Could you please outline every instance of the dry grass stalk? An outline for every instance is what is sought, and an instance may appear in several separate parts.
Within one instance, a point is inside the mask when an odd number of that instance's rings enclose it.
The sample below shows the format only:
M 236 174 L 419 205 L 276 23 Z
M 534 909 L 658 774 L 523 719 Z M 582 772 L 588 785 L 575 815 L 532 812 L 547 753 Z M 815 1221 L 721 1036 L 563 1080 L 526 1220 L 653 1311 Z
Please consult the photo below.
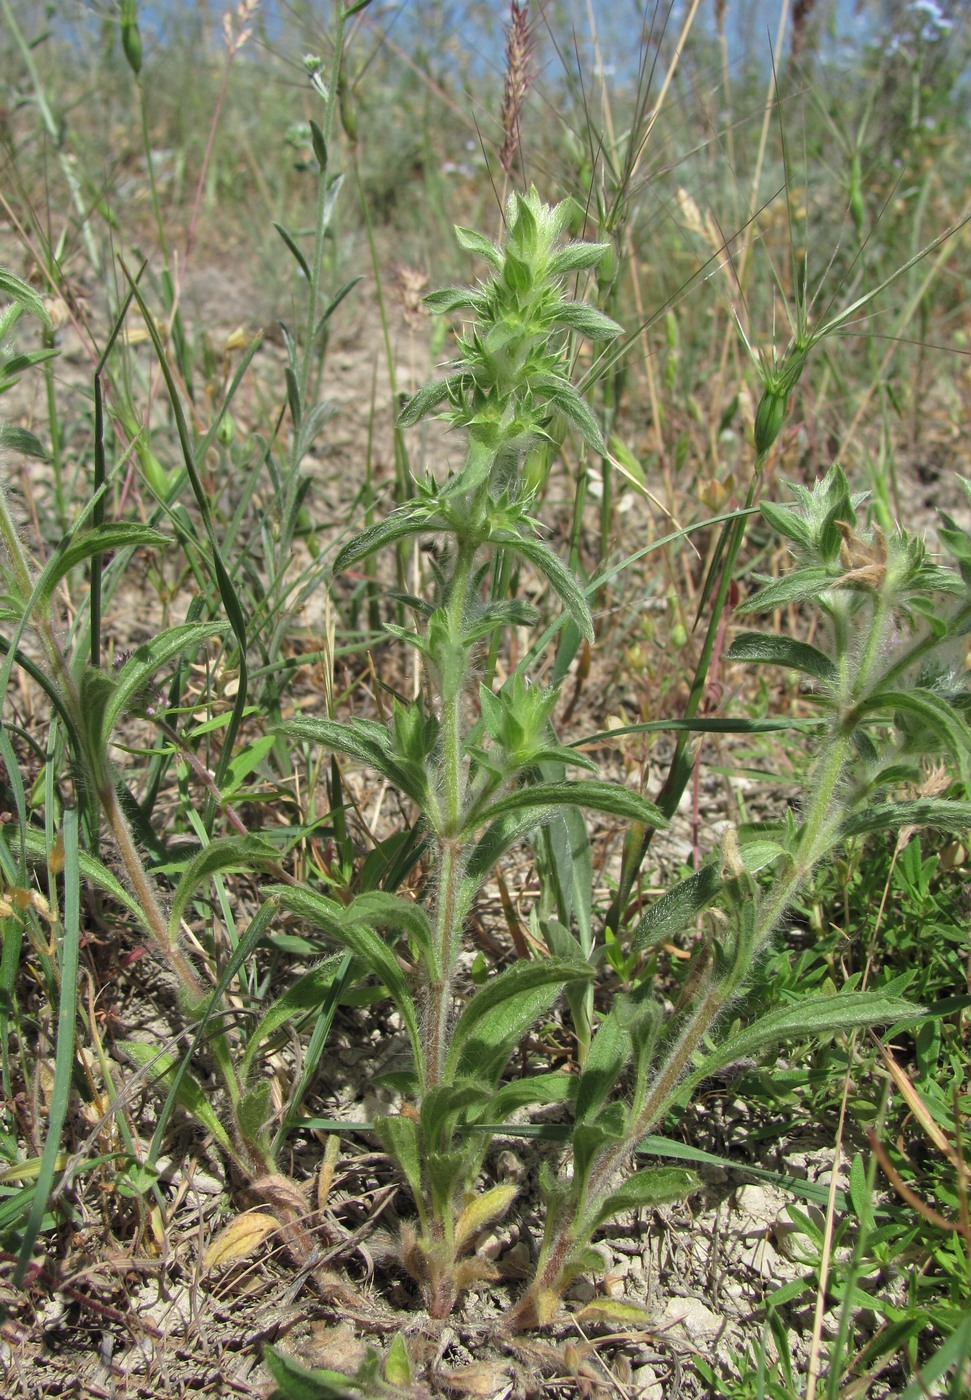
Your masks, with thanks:
M 815 7 L 815 0 L 795 0 L 793 11 L 793 21 L 790 54 L 790 60 L 794 62 L 800 58 L 808 36 L 808 26 L 810 18 Z
M 501 121 L 503 140 L 499 155 L 500 164 L 505 174 L 510 176 L 520 142 L 519 137 L 520 115 L 525 98 L 535 76 L 531 63 L 532 45 L 528 14 L 528 0 L 511 0 L 510 22 L 506 29 L 505 74 Z

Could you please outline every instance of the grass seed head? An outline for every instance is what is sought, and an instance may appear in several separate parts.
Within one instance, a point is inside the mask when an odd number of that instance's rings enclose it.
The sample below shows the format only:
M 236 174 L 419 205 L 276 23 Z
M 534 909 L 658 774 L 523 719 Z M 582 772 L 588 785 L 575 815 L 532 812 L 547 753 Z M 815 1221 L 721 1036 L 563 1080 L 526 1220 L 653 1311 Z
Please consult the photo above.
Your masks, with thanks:
M 500 165 L 507 176 L 511 174 L 519 144 L 520 115 L 525 98 L 535 76 L 531 61 L 532 45 L 528 15 L 528 0 L 512 0 L 510 20 L 507 30 L 505 77 L 501 119 L 503 138 L 499 156 Z

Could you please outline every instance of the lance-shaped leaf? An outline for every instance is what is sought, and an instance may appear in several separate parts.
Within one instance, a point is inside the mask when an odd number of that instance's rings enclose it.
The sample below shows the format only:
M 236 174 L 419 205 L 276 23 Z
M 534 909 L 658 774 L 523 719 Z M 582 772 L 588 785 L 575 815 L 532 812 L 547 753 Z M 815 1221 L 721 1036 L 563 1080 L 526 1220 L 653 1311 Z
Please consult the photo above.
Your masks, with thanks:
M 84 880 L 116 901 L 147 928 L 145 912 L 140 903 L 130 894 L 116 877 L 97 858 L 80 849 L 77 853 L 79 873 Z M 29 825 L 23 831 L 23 850 L 30 862 L 46 864 L 51 854 L 45 832 Z M 15 830 L 10 841 L 11 848 L 14 854 L 20 855 L 20 844 Z
M 579 433 L 589 446 L 599 454 L 605 455 L 607 450 L 598 424 L 586 403 L 567 381 L 559 382 L 551 378 L 544 381 L 535 382 L 530 386 L 543 393 L 548 401 L 566 420 L 569 426 Z
M 487 306 L 487 299 L 483 293 L 468 287 L 450 287 L 440 289 L 426 295 L 423 299 L 425 306 L 434 313 L 446 314 L 459 309 L 472 309 L 477 315 Z
M 595 1229 L 609 1220 L 627 1211 L 652 1207 L 683 1199 L 701 1186 L 701 1180 L 694 1172 L 679 1168 L 657 1167 L 642 1169 L 634 1173 L 617 1189 L 600 1202 L 594 1213 L 590 1228 Z
M 779 635 L 745 632 L 736 637 L 725 654 L 725 660 L 777 665 L 799 671 L 828 687 L 835 685 L 837 678 L 836 667 L 826 655 L 810 644 Z
M 432 944 L 432 933 L 427 913 L 422 906 L 409 899 L 381 890 L 373 890 L 356 896 L 345 909 L 346 917 L 350 920 L 363 922 L 375 928 L 385 928 L 404 933 L 413 938 L 423 950 L 428 951 Z
M 793 571 L 767 584 L 738 606 L 736 612 L 740 615 L 752 612 L 768 612 L 778 607 L 812 598 L 817 598 L 819 594 L 832 587 L 838 582 L 839 574 L 837 570 L 820 567 L 809 567 Z
M 233 1145 L 218 1115 L 209 1098 L 189 1071 L 183 1071 L 176 1093 L 176 1102 L 192 1116 L 213 1138 L 223 1150 L 233 1155 Z M 170 1086 L 174 1081 L 179 1064 L 178 1059 L 167 1051 L 160 1052 L 155 1045 L 137 1041 L 123 1041 L 119 1046 L 140 1070 L 145 1070 L 150 1078 L 157 1079 Z
M 422 775 L 411 766 L 397 763 L 390 751 L 390 736 L 384 725 L 356 718 L 348 723 L 316 718 L 301 718 L 287 721 L 273 730 L 291 739 L 316 743 L 331 751 L 343 753 L 362 762 L 381 774 L 397 788 L 421 806 L 425 795 Z
M 586 1179 L 595 1160 L 604 1150 L 616 1146 L 625 1138 L 628 1130 L 628 1112 L 625 1104 L 617 1100 L 607 1104 L 595 1119 L 575 1123 L 571 1141 L 573 1156 L 573 1180 L 578 1188 L 586 1189 Z
M 563 276 L 577 271 L 586 270 L 599 264 L 604 255 L 612 246 L 608 243 L 571 242 L 554 252 L 548 263 L 548 272 L 550 276 Z
M 273 222 L 274 227 L 297 263 L 308 283 L 312 281 L 311 272 L 305 256 L 288 230 L 281 223 Z
M 95 555 L 126 548 L 145 546 L 161 549 L 167 548 L 170 542 L 169 538 L 152 528 L 136 524 L 121 522 L 70 534 L 61 541 L 39 578 L 33 596 L 46 607 L 60 581 L 76 566 Z
M 706 865 L 653 902 L 640 921 L 633 935 L 631 950 L 637 952 L 652 947 L 675 936 L 689 926 L 700 911 L 714 899 L 721 889 L 723 884 L 718 861 Z
M 760 505 L 761 514 L 768 524 L 779 534 L 800 546 L 807 552 L 813 549 L 813 533 L 802 515 L 791 508 L 774 502 L 764 501 Z
M 531 1023 L 551 1004 L 566 982 L 592 978 L 593 970 L 588 964 L 549 959 L 535 962 L 518 962 L 502 970 L 476 991 L 461 1013 L 453 1032 L 445 1070 L 446 1080 L 453 1080 L 460 1069 L 481 1079 L 489 1079 L 489 1067 L 500 1073 L 508 1057 L 506 1047 L 518 1040 Z
M 605 340 L 613 338 L 622 332 L 622 327 L 603 313 L 584 302 L 569 301 L 560 304 L 555 311 L 555 324 L 560 327 L 565 327 L 591 339 Z
M 257 836 L 218 838 L 191 857 L 182 874 L 173 897 L 169 921 L 169 931 L 172 938 L 176 938 L 181 920 L 187 904 L 200 884 L 220 871 L 266 867 L 278 860 L 279 852 L 271 843 Z
M 292 1357 L 270 1346 L 263 1346 L 263 1362 L 278 1388 L 272 1393 L 280 1400 L 354 1400 L 356 1389 L 349 1389 L 349 1378 L 342 1373 L 324 1368 L 305 1368 Z
M 45 328 L 51 328 L 51 321 L 42 296 L 31 286 L 8 268 L 0 266 L 0 295 L 11 300 L 40 321 Z
M 343 546 L 334 560 L 334 574 L 338 575 L 354 564 L 361 561 L 380 548 L 406 537 L 431 531 L 436 532 L 449 529 L 445 520 L 420 515 L 411 510 L 407 509 L 395 513 L 356 535 Z
M 573 575 L 547 545 L 536 539 L 529 539 L 512 530 L 498 529 L 492 534 L 492 541 L 521 555 L 543 574 L 566 608 L 578 629 L 587 640 L 592 642 L 594 637 L 593 621 L 584 591 Z
M 421 1106 L 420 1119 L 426 1151 L 444 1151 L 450 1147 L 455 1125 L 460 1117 L 467 1117 L 467 1110 L 488 1101 L 492 1092 L 491 1086 L 476 1079 L 461 1079 L 455 1083 L 446 1083 L 435 1086 L 424 1095 Z
M 528 1105 L 545 1105 L 568 1101 L 575 1091 L 577 1082 L 575 1075 L 556 1072 L 549 1072 L 544 1074 L 533 1075 L 504 1084 L 493 1096 L 486 1109 L 491 1124 L 500 1125 L 519 1109 Z
M 288 989 L 267 1008 L 255 1027 L 248 1035 L 239 1070 L 240 1083 L 246 1084 L 254 1058 L 263 1042 L 302 1015 L 319 1009 L 330 986 L 342 963 L 342 955 L 335 954 L 297 979 Z
M 916 799 L 918 800 L 873 804 L 865 810 L 849 817 L 840 827 L 839 839 L 885 831 L 894 831 L 906 826 L 933 828 L 959 835 L 971 829 L 971 802 L 945 799 Z
M 476 814 L 476 825 L 497 821 L 512 814 L 534 810 L 537 824 L 554 809 L 568 807 L 592 810 L 661 828 L 667 827 L 668 822 L 656 806 L 633 791 L 601 780 L 578 780 L 570 782 L 524 786 L 489 806 L 484 812 Z
M 542 816 L 531 809 L 508 815 L 491 823 L 473 849 L 466 866 L 463 888 L 463 894 L 466 902 L 470 901 L 476 890 L 502 855 L 519 841 L 531 834 L 542 821 Z
M 418 1123 L 412 1117 L 390 1115 L 374 1120 L 373 1129 L 382 1146 L 396 1163 L 405 1176 L 416 1202 L 421 1203 L 423 1198 L 422 1185 L 422 1154 L 419 1142 Z
M 105 710 L 103 734 L 108 738 L 121 716 L 160 668 L 179 655 L 195 650 L 211 638 L 224 635 L 229 629 L 227 624 L 214 621 L 200 623 L 188 623 L 168 629 L 150 642 L 138 647 L 115 677 L 113 694 Z
M 496 271 L 500 271 L 503 265 L 503 255 L 490 240 L 475 230 L 462 226 L 455 225 L 454 230 L 456 239 L 462 249 L 482 257 Z
M 505 1214 L 518 1192 L 518 1187 L 512 1183 L 504 1183 L 493 1187 L 485 1192 L 474 1196 L 458 1217 L 455 1226 L 455 1249 L 460 1251 L 469 1246 L 485 1227 Z
M 425 385 L 415 393 L 398 416 L 397 427 L 407 428 L 415 425 L 447 398 L 461 392 L 463 378 L 462 374 L 454 374 L 444 379 L 433 381 Z
M 963 780 L 967 782 L 971 776 L 971 732 L 958 713 L 948 702 L 931 691 L 916 687 L 906 691 L 879 691 L 862 702 L 859 707 L 860 715 L 876 712 L 899 712 L 905 720 L 912 718 L 931 732 L 956 761 Z
M 393 1000 L 408 1034 L 417 1062 L 422 1062 L 422 1047 L 415 1006 L 409 991 L 405 977 L 392 952 L 373 929 L 348 917 L 345 907 L 313 891 L 303 888 L 280 886 L 272 890 L 282 907 L 306 919 L 335 941 L 351 950 L 384 986 Z
M 723 1041 L 716 1049 L 705 1056 L 702 1064 L 691 1073 L 685 1083 L 690 1087 L 727 1065 L 751 1056 L 770 1046 L 814 1036 L 919 1019 L 925 1014 L 924 1008 L 903 998 L 877 991 L 843 992 L 830 996 L 809 995 L 792 1004 L 778 1008 Z
M 626 1067 L 632 1055 L 633 1047 L 631 1031 L 614 1009 L 602 1021 L 593 1038 L 578 1084 L 576 1106 L 576 1121 L 581 1122 L 593 1119 L 602 1107 L 607 1097 Z
M 541 791 L 539 786 L 523 788 L 489 809 L 488 816 L 494 816 L 500 804 L 505 810 L 488 827 L 474 847 L 467 863 L 463 887 L 463 897 L 467 903 L 488 873 L 505 852 L 517 842 L 530 834 L 556 811 L 572 807 L 601 810 L 633 820 L 646 820 L 649 824 L 665 828 L 668 824 L 658 809 L 628 790 L 611 786 L 605 783 L 577 782 L 544 786 L 544 790 L 567 794 L 573 789 L 610 789 L 604 800 L 611 806 L 566 796 L 539 804 L 527 796 Z M 636 810 L 650 815 L 630 818 L 632 807 L 627 805 L 627 799 L 639 804 Z M 470 830 L 484 819 L 479 815 L 470 824 Z M 521 792 L 527 795 L 525 801 L 515 801 Z
M 11 454 L 17 454 L 31 457 L 43 461 L 48 461 L 49 454 L 35 434 L 27 429 L 6 423 L 0 423 L 0 449 Z M 4 389 L 0 383 L 0 393 Z

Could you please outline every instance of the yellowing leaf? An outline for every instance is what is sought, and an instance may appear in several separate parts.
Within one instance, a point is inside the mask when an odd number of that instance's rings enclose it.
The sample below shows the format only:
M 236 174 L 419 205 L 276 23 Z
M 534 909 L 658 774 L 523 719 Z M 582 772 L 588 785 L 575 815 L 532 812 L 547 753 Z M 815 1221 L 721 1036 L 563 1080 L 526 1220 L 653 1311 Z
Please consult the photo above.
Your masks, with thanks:
M 465 1395 L 489 1397 L 505 1390 L 509 1381 L 509 1371 L 504 1365 L 490 1362 L 476 1362 L 466 1366 L 442 1373 L 441 1379 L 448 1389 Z
M 652 1315 L 647 1309 L 637 1303 L 606 1297 L 593 1300 L 576 1315 L 576 1320 L 582 1324 L 586 1322 L 609 1321 L 620 1326 L 648 1327 L 652 1321 Z
M 205 1253 L 203 1267 L 207 1272 L 216 1267 L 245 1258 L 254 1252 L 266 1237 L 277 1228 L 277 1220 L 266 1212 L 251 1212 L 236 1218 L 211 1242 Z
M 515 1197 L 518 1189 L 514 1183 L 499 1185 L 476 1197 L 463 1209 L 456 1223 L 455 1232 L 456 1249 L 461 1249 L 487 1225 L 505 1213 Z

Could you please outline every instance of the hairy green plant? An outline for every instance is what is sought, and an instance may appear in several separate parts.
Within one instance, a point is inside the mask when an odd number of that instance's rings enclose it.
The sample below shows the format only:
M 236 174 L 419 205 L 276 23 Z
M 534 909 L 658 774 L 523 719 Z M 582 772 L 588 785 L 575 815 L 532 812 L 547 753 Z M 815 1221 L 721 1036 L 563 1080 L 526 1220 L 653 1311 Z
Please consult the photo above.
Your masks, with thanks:
M 337 15 L 330 86 L 320 77 L 318 60 L 307 71 L 325 105 L 323 121 L 313 125 L 318 166 L 317 233 L 309 260 L 286 234 L 309 286 L 304 331 L 287 337 L 286 396 L 292 427 L 285 466 L 278 467 L 269 443 L 248 454 L 248 480 L 225 535 L 203 478 L 210 452 L 232 444 L 230 408 L 258 343 L 251 342 L 207 430 L 183 410 L 179 384 L 189 380 L 177 340 L 172 362 L 136 277 L 94 372 L 94 489 L 47 560 L 35 564 L 17 526 L 10 496 L 0 490 L 0 699 L 5 700 L 15 666 L 44 692 L 52 720 L 48 754 L 39 755 L 45 777 L 44 828 L 31 823 L 4 714 L 2 758 L 17 820 L 4 834 L 3 875 L 8 892 L 0 917 L 16 924 L 16 936 L 6 941 L 0 1021 L 5 1071 L 21 925 L 43 917 L 28 897 L 27 865 L 52 868 L 67 810 L 75 805 L 85 841 L 70 867 L 122 908 L 148 938 L 149 947 L 177 981 L 179 1007 L 190 1028 L 190 1047 L 183 1056 L 133 1039 L 120 1045 L 139 1076 L 154 1079 L 169 1091 L 149 1155 L 154 1162 L 171 1109 L 177 1104 L 197 1118 L 246 1181 L 264 1190 L 298 1262 L 306 1263 L 312 1250 L 296 1222 L 301 1212 L 275 1164 L 281 1141 L 322 1052 L 331 1018 L 353 970 L 350 957 L 325 959 L 273 1000 L 261 998 L 255 1023 L 242 1036 L 228 1013 L 227 991 L 236 979 L 246 989 L 252 955 L 266 938 L 275 906 L 266 904 L 240 929 L 221 883 L 230 871 L 269 869 L 277 880 L 287 878 L 278 860 L 281 846 L 250 834 L 234 809 L 251 771 L 265 759 L 275 740 L 263 734 L 243 742 L 243 725 L 253 714 L 249 669 L 251 645 L 262 652 L 266 720 L 279 716 L 279 614 L 317 583 L 317 561 L 294 580 L 284 578 L 307 484 L 299 469 L 331 411 L 318 397 L 322 333 L 352 283 L 326 301 L 323 248 L 341 183 L 328 168 L 327 144 L 334 120 L 347 19 L 361 4 Z M 159 504 L 150 524 L 106 520 L 107 504 L 116 502 L 105 418 L 106 367 L 131 300 L 139 305 L 167 387 L 183 471 L 145 470 L 145 485 Z M 199 590 L 183 622 L 168 627 L 111 666 L 102 664 L 103 608 L 136 550 L 167 551 L 172 538 L 156 526 L 171 525 Z M 196 843 L 172 859 L 166 847 L 167 832 L 152 831 L 152 810 L 164 772 L 178 755 L 202 788 L 201 811 L 187 811 Z M 265 1045 L 295 1021 L 313 1023 L 312 1045 L 281 1122 L 277 1123 L 260 1059 Z M 212 659 L 211 643 L 223 648 L 217 665 L 236 681 L 229 713 L 178 729 L 181 687 L 191 662 Z M 243 518 L 263 466 L 277 490 L 278 529 L 262 533 L 272 571 L 253 586 L 240 540 Z M 146 765 L 146 797 L 137 799 L 114 759 L 123 722 L 134 714 L 154 724 L 162 737 Z M 208 939 L 209 967 L 185 950 L 181 922 L 210 883 L 216 886 L 230 944 L 228 953 Z M 7 337 L 25 311 L 49 327 L 44 301 L 24 282 L 6 271 L 0 273 L 0 292 L 11 301 L 0 326 Z M 86 596 L 66 637 L 63 633 L 57 591 L 87 568 Z M 202 1048 L 217 1072 L 227 1112 L 221 1115 L 209 1104 L 191 1060 Z M 18 1277 L 22 1277 L 47 1203 L 51 1170 L 46 1168 L 22 1242 Z M 57 352 L 54 348 L 8 356 L 5 343 L 1 390 Z M 2 446 L 40 457 L 44 451 L 32 433 L 4 427 Z M 132 4 L 122 14 L 126 58 L 137 75 L 137 13 Z M 118 416 L 127 431 L 136 424 L 126 384 Z M 41 953 L 53 996 L 61 982 L 57 961 Z M 58 1041 L 58 1065 L 73 1055 L 73 1032 Z M 158 672 L 176 669 L 166 698 L 156 691 Z M 99 848 L 106 833 L 117 856 L 119 874 Z M 211 769 L 196 751 L 211 742 L 216 750 Z M 51 1152 L 58 1146 L 63 1117 L 51 1126 Z M 57 790 L 62 768 L 71 796 L 66 803 Z M 178 497 L 190 487 L 194 517 Z M 215 834 L 217 818 L 226 818 L 230 834 Z
M 431 599 L 408 598 L 416 628 L 389 630 L 419 654 L 425 682 L 419 700 L 395 703 L 390 723 L 301 719 L 284 726 L 288 738 L 319 743 L 375 769 L 415 805 L 434 857 L 434 880 L 423 905 L 375 891 L 342 906 L 308 889 L 280 889 L 275 897 L 357 955 L 391 994 L 411 1046 L 414 1067 L 393 1080 L 406 1102 L 373 1126 L 413 1192 L 419 1219 L 403 1231 L 400 1254 L 434 1317 L 446 1316 L 462 1290 L 491 1269 L 471 1252 L 480 1229 L 507 1208 L 516 1190 L 510 1183 L 476 1191 L 491 1133 L 515 1110 L 531 1103 L 572 1102 L 573 1120 L 567 1172 L 546 1175 L 547 1227 L 535 1278 L 507 1320 L 513 1328 L 548 1322 L 569 1280 L 597 1263 L 589 1242 L 599 1226 L 621 1211 L 681 1196 L 697 1183 L 692 1173 L 672 1167 L 629 1170 L 637 1146 L 702 1079 L 726 1065 L 790 1036 L 813 1036 L 917 1015 L 918 1009 L 894 993 L 810 995 L 748 1024 L 720 1028 L 795 893 L 822 858 L 851 833 L 920 821 L 961 826 L 971 814 L 968 803 L 872 803 L 899 770 L 899 757 L 881 762 L 869 728 L 882 715 L 935 719 L 937 736 L 963 776 L 970 754 L 968 729 L 949 699 L 895 681 L 919 656 L 963 627 L 966 601 L 887 660 L 891 632 L 923 622 L 940 596 L 966 593 L 961 577 L 929 563 L 913 540 L 872 545 L 855 532 L 855 505 L 837 468 L 793 509 L 766 506 L 767 517 L 808 555 L 789 575 L 757 593 L 749 608 L 814 597 L 835 617 L 834 658 L 786 638 L 739 638 L 734 655 L 741 660 L 770 659 L 806 669 L 835 690 L 800 820 L 744 846 L 729 828 L 718 858 L 653 905 L 634 934 L 636 951 L 676 935 L 717 899 L 722 911 L 698 947 L 679 1007 L 666 1019 L 651 982 L 617 997 L 597 1028 L 580 1075 L 548 1074 L 502 1083 L 507 1062 L 526 1030 L 564 987 L 583 985 L 594 966 L 564 939 L 564 956 L 518 961 L 463 998 L 458 978 L 464 927 L 477 893 L 503 852 L 563 807 L 605 811 L 630 821 L 662 823 L 661 813 L 626 789 L 564 774 L 585 759 L 556 743 L 550 720 L 557 694 L 530 685 L 521 670 L 496 691 L 478 682 L 476 661 L 502 627 L 532 619 L 522 599 L 496 596 L 497 559 L 510 552 L 543 575 L 584 637 L 593 635 L 584 591 L 542 540 L 532 516 L 529 462 L 562 417 L 594 451 L 601 448 L 599 430 L 565 374 L 569 335 L 605 337 L 616 329 L 600 313 L 566 298 L 563 276 L 598 263 L 603 246 L 560 242 L 568 210 L 546 207 L 533 192 L 511 198 L 502 246 L 460 228 L 459 241 L 486 261 L 492 274 L 481 287 L 432 293 L 433 308 L 472 312 L 455 362 L 404 409 L 405 426 L 438 408 L 468 442 L 464 464 L 443 483 L 423 482 L 412 502 L 345 543 L 334 564 L 339 571 L 404 538 L 433 534 L 440 544 Z M 410 978 L 380 931 L 407 942 Z M 852 779 L 861 748 L 869 757 L 866 780 Z M 544 781 L 543 764 L 561 765 L 558 782 Z

